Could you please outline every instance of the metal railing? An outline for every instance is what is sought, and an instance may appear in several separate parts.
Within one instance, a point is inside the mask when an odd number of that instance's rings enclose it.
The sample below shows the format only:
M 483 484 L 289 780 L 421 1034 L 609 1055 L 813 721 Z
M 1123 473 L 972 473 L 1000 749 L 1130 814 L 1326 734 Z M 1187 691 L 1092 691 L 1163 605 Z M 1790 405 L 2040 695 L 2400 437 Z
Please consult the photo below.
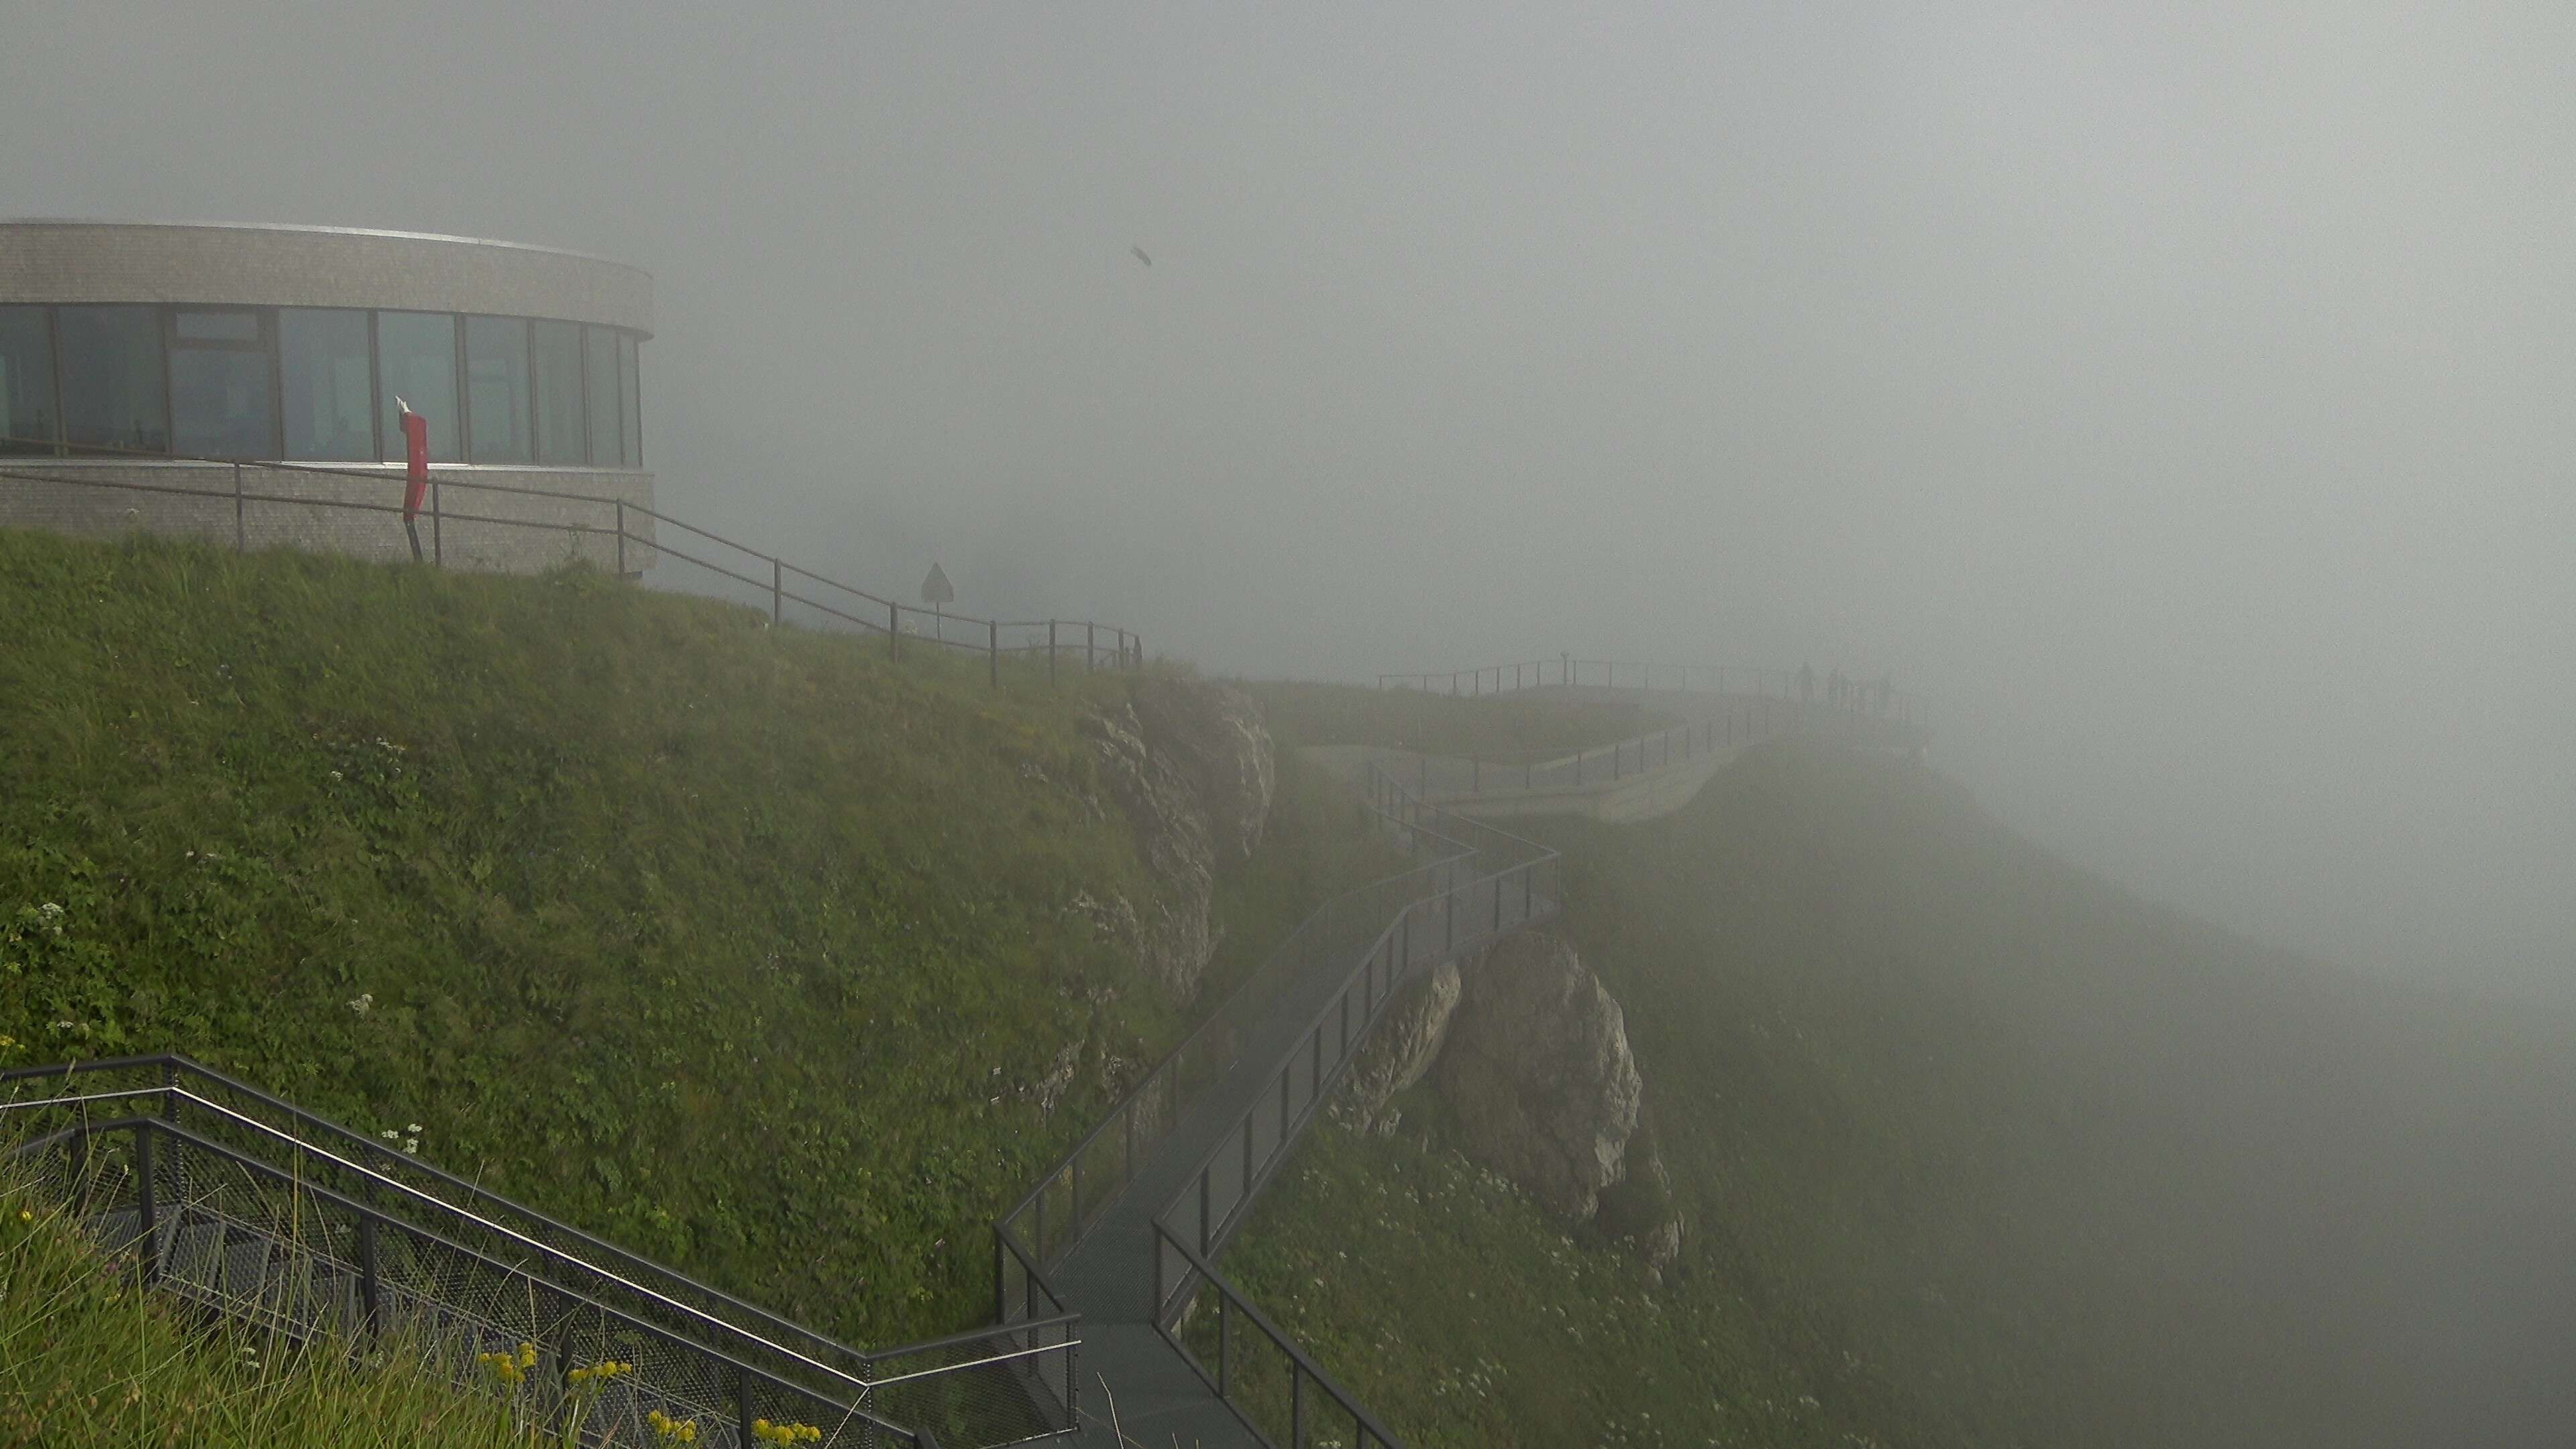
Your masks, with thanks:
M 1351 1422 L 1355 1445 L 1399 1446 L 1401 1442 L 1212 1266 L 1250 1217 L 1251 1208 L 1355 1064 L 1369 1034 L 1408 980 L 1437 963 L 1484 949 L 1504 935 L 1555 916 L 1562 902 L 1557 852 L 1430 804 L 1372 764 L 1364 788 L 1372 809 L 1418 848 L 1435 849 L 1448 876 L 1440 890 L 1401 906 L 1359 953 L 1319 1007 L 1289 1034 L 1275 1070 L 1195 1165 L 1185 1186 L 1154 1215 L 1154 1325 L 1247 1425 L 1273 1445 L 1306 1446 L 1309 1421 Z M 1239 1369 L 1235 1362 L 1245 1351 L 1270 1359 L 1272 1371 Z M 1233 1325 L 1240 1320 L 1256 1335 L 1238 1350 Z
M 1545 687 L 1590 687 L 1683 693 L 1748 696 L 1892 719 L 1918 727 L 1928 727 L 1928 708 L 1921 695 L 1860 680 L 1850 681 L 1851 695 L 1848 703 L 1833 705 L 1822 699 L 1823 682 L 1810 672 L 1756 666 L 1675 664 L 1640 660 L 1583 659 L 1564 654 L 1551 659 L 1528 659 L 1462 670 L 1377 674 L 1379 689 L 1401 688 L 1473 698 Z
M 1308 1449 L 1347 1423 L 1350 1429 L 1349 1449 L 1401 1449 L 1403 1443 L 1202 1256 L 1158 1220 L 1154 1225 L 1157 1259 L 1178 1261 L 1189 1285 L 1172 1303 L 1168 1323 L 1157 1325 L 1208 1385 L 1253 1431 L 1277 1449 Z
M 32 1148 L 66 1146 L 121 1132 L 131 1137 L 123 1183 L 135 1202 L 92 1203 L 92 1218 L 124 1211 L 143 1220 L 215 1223 L 218 1248 L 229 1233 L 299 1263 L 300 1281 L 324 1275 L 346 1290 L 336 1300 L 299 1289 L 297 1315 L 198 1284 L 197 1298 L 307 1332 L 380 1326 L 382 1303 L 396 1301 L 436 1339 L 534 1341 L 565 1360 L 580 1350 L 637 1364 L 635 1414 L 657 1406 L 677 1417 L 787 1420 L 799 1405 L 804 1422 L 866 1429 L 847 1444 L 1002 1445 L 1058 1435 L 1072 1427 L 1077 1321 L 1064 1313 L 876 1353 L 853 1349 L 563 1224 L 182 1057 L 157 1055 L 0 1072 L 0 1111 Z M 181 1242 L 174 1237 L 141 1255 L 147 1274 L 159 1271 Z M 386 1277 L 383 1243 L 405 1243 L 404 1276 Z M 171 1173 L 169 1194 L 148 1166 L 156 1148 Z M 354 1325 L 347 1305 L 377 1305 Z M 98 1186 L 74 1175 L 73 1183 L 95 1200 Z M 314 1222 L 330 1226 L 319 1238 L 302 1234 Z
M 426 540 L 412 540 L 425 564 L 447 568 L 452 554 L 471 567 L 475 558 L 450 540 L 451 529 L 524 530 L 564 537 L 568 556 L 592 557 L 623 577 L 656 565 L 677 564 L 718 583 L 718 594 L 755 607 L 765 604 L 771 621 L 884 635 L 898 655 L 907 642 L 986 657 L 990 680 L 998 686 L 1004 658 L 1041 665 L 1052 682 L 1062 670 L 1139 669 L 1146 660 L 1140 635 L 1092 620 L 999 620 L 906 604 L 856 587 L 627 499 L 482 481 L 469 471 L 431 469 L 421 520 Z M 0 456 L 0 479 L 207 502 L 214 524 L 198 531 L 229 535 L 237 552 L 251 547 L 253 505 L 404 516 L 404 506 L 345 487 L 352 482 L 399 493 L 405 476 L 389 466 L 366 469 L 85 447 L 80 463 Z M 230 489 L 95 476 L 92 466 L 191 463 L 228 471 Z M 313 480 L 358 496 L 278 491 L 280 479 Z M 513 503 L 555 516 L 510 516 L 494 510 Z M 388 531 L 384 551 L 395 554 L 411 536 Z M 0 444 L 38 442 L 0 435 Z
M 1429 857 L 1421 866 L 1335 897 L 1310 913 L 1199 1028 L 1127 1093 L 1095 1128 L 995 1225 L 997 1318 L 1068 1310 L 1048 1278 L 1188 1119 L 1230 1090 L 1241 1100 L 1191 1165 L 1186 1187 L 1152 1216 L 1152 1311 L 1155 1328 L 1247 1425 L 1273 1443 L 1300 1446 L 1309 1412 L 1352 1424 L 1361 1444 L 1400 1442 L 1211 1266 L 1353 1065 L 1369 1033 L 1412 975 L 1556 913 L 1562 898 L 1558 856 L 1550 849 L 1427 803 L 1374 764 L 1363 781 L 1368 808 L 1409 852 Z M 1234 1371 L 1231 1324 L 1246 1322 L 1287 1368 L 1274 1400 Z M 1190 1342 L 1185 1332 L 1200 1301 L 1213 1302 L 1214 1347 Z M 1256 1079 L 1243 1074 L 1251 1062 L 1264 1063 Z M 1299 992 L 1313 999 L 1296 1012 Z
M 1892 719 L 1763 697 L 1716 697 L 1703 716 L 1622 740 L 1570 751 L 1560 748 L 1443 756 L 1415 753 L 1393 768 L 1411 777 L 1413 791 L 1426 798 L 1534 796 L 1593 790 L 1696 759 L 1714 760 L 1742 746 L 1794 732 L 1832 736 L 1859 747 L 1908 748 L 1921 744 L 1928 733 L 1920 727 Z
M 1374 795 L 1371 803 L 1406 842 L 1434 857 L 1424 864 L 1332 898 L 1311 912 L 1244 978 L 1214 1012 L 1123 1095 L 1107 1114 L 996 1223 L 997 1306 L 1006 1321 L 1022 1274 L 1042 1302 L 1057 1302 L 1045 1278 L 1079 1243 L 1151 1156 L 1240 1061 L 1252 1034 L 1283 993 L 1318 968 L 1355 961 L 1408 906 L 1449 892 L 1474 846 L 1436 835 L 1425 820 L 1398 818 Z

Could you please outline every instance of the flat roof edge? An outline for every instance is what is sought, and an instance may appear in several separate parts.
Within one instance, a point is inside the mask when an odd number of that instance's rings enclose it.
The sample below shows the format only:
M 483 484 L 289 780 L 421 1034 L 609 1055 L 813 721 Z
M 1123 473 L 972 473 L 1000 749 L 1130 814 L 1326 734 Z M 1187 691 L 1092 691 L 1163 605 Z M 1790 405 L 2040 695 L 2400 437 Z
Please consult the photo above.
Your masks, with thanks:
M 275 232 L 423 241 L 505 249 L 564 257 L 622 268 L 650 278 L 652 273 L 638 264 L 590 252 L 497 239 L 404 230 L 281 223 L 153 220 L 140 221 L 106 218 L 0 217 L 0 229 L 15 227 L 102 227 L 144 229 L 191 229 Z

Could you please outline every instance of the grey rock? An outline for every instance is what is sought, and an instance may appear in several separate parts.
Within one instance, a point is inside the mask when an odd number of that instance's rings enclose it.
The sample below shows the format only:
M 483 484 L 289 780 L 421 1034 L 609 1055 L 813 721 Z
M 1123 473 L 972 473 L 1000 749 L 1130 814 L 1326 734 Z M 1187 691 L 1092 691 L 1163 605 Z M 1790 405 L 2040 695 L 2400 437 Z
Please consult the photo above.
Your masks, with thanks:
M 1149 748 L 1194 788 L 1211 843 L 1224 859 L 1248 860 L 1262 839 L 1276 786 L 1275 751 L 1258 699 L 1237 686 L 1157 676 L 1140 680 L 1132 691 L 1132 708 Z
M 1209 914 L 1214 874 L 1222 850 L 1230 858 L 1247 857 L 1262 837 L 1275 784 L 1275 757 L 1257 702 L 1233 687 L 1157 677 L 1137 683 L 1130 702 L 1102 709 L 1087 723 L 1101 785 L 1132 825 L 1157 889 L 1145 902 L 1088 903 L 1095 925 L 1133 955 L 1175 1002 L 1193 995 L 1218 939 Z
M 1462 969 L 1463 997 L 1449 1019 L 1435 1079 L 1459 1120 L 1469 1155 L 1519 1184 L 1545 1206 L 1569 1219 L 1590 1220 L 1603 1190 L 1622 1180 L 1626 1146 L 1638 1120 L 1644 1087 L 1626 1039 L 1622 1010 L 1566 941 L 1544 932 L 1524 931 L 1508 937 Z
M 1352 1066 L 1341 1108 L 1358 1124 L 1381 1135 L 1391 1135 L 1399 1116 L 1388 1104 L 1390 1098 L 1424 1079 L 1441 1053 L 1448 1026 L 1462 994 L 1462 977 L 1455 961 L 1445 961 L 1417 975 L 1399 989 Z

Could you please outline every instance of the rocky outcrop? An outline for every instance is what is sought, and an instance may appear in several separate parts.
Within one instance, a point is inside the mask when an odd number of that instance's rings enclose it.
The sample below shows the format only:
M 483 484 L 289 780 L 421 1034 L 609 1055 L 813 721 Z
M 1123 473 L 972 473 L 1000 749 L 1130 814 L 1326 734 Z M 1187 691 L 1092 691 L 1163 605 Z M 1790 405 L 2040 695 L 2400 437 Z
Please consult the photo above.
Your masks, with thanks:
M 1127 703 L 1101 710 L 1088 724 L 1101 783 L 1133 827 L 1157 889 L 1149 902 L 1079 898 L 1072 906 L 1092 918 L 1096 928 L 1127 947 L 1174 1001 L 1186 1000 L 1194 991 L 1217 942 L 1209 914 L 1215 871 L 1220 859 L 1246 859 L 1262 837 L 1275 784 L 1274 750 L 1256 700 L 1238 688 L 1156 676 L 1136 684 Z
M 1684 1231 L 1670 1175 L 1656 1145 L 1650 1114 L 1641 1113 L 1639 1124 L 1625 1147 L 1622 1180 L 1602 1191 L 1594 1223 L 1607 1237 L 1628 1244 L 1645 1262 L 1650 1280 L 1658 1283 L 1679 1258 Z
M 1388 1100 L 1422 1080 L 1431 1070 L 1446 1040 L 1447 1028 L 1462 995 L 1462 976 L 1458 964 L 1445 961 L 1414 979 L 1398 992 L 1353 1064 L 1339 1109 L 1364 1129 L 1386 1134 L 1396 1127 L 1399 1115 Z
M 1132 710 L 1150 751 L 1195 789 L 1198 810 L 1211 844 L 1223 860 L 1248 861 L 1262 840 L 1275 790 L 1275 751 L 1257 699 L 1236 686 L 1157 676 L 1141 680 L 1132 691 Z
M 1567 942 L 1543 932 L 1525 931 L 1506 938 L 1463 972 L 1463 995 L 1448 1022 L 1435 1079 L 1458 1119 L 1468 1153 L 1514 1181 L 1554 1212 L 1580 1221 L 1592 1218 L 1603 1189 L 1620 1182 L 1643 1096 L 1643 1083 L 1628 1046 L 1621 1009 Z

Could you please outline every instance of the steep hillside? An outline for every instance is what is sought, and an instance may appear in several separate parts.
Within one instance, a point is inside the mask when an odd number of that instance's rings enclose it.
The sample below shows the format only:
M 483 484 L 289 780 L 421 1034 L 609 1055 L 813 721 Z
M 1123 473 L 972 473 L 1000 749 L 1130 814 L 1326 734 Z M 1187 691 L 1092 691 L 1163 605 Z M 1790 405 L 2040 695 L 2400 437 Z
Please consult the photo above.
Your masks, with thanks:
M 981 670 L 857 640 L 770 628 L 756 613 L 704 600 L 644 593 L 580 570 L 540 579 L 481 577 L 146 542 L 106 546 L 0 531 L 0 1062 L 178 1049 L 367 1130 L 387 1130 L 445 1166 L 855 1340 L 883 1343 L 964 1326 L 990 1310 L 990 1220 L 1092 1117 L 1117 1082 L 1170 1043 L 1192 1008 L 1138 941 L 1226 937 L 1230 913 L 1266 919 L 1338 885 L 1318 833 L 1357 827 L 1291 771 L 1275 837 L 1250 856 L 1139 829 L 1126 809 L 1145 761 L 1123 676 L 988 689 Z M 1154 852 L 1215 872 L 1218 900 L 1178 900 Z
M 1394 1139 L 1329 1132 L 1238 1253 L 1238 1274 L 1421 1444 L 2323 1445 L 2563 1442 L 2571 1408 L 2561 1368 L 2576 1352 L 2576 1280 L 2557 1239 L 2576 1214 L 2576 1154 L 2561 1124 L 2576 1094 L 2565 1018 L 2379 986 L 2233 939 L 2083 876 L 2006 831 L 1930 770 L 1789 745 L 1749 755 L 1680 816 L 1640 827 L 1554 826 L 1570 862 L 1568 934 L 1621 1003 L 1662 1155 L 1690 1229 L 1679 1265 L 1660 1287 L 1596 1231 L 1567 1226 L 1465 1159 L 1433 1093 L 1418 1088 Z

